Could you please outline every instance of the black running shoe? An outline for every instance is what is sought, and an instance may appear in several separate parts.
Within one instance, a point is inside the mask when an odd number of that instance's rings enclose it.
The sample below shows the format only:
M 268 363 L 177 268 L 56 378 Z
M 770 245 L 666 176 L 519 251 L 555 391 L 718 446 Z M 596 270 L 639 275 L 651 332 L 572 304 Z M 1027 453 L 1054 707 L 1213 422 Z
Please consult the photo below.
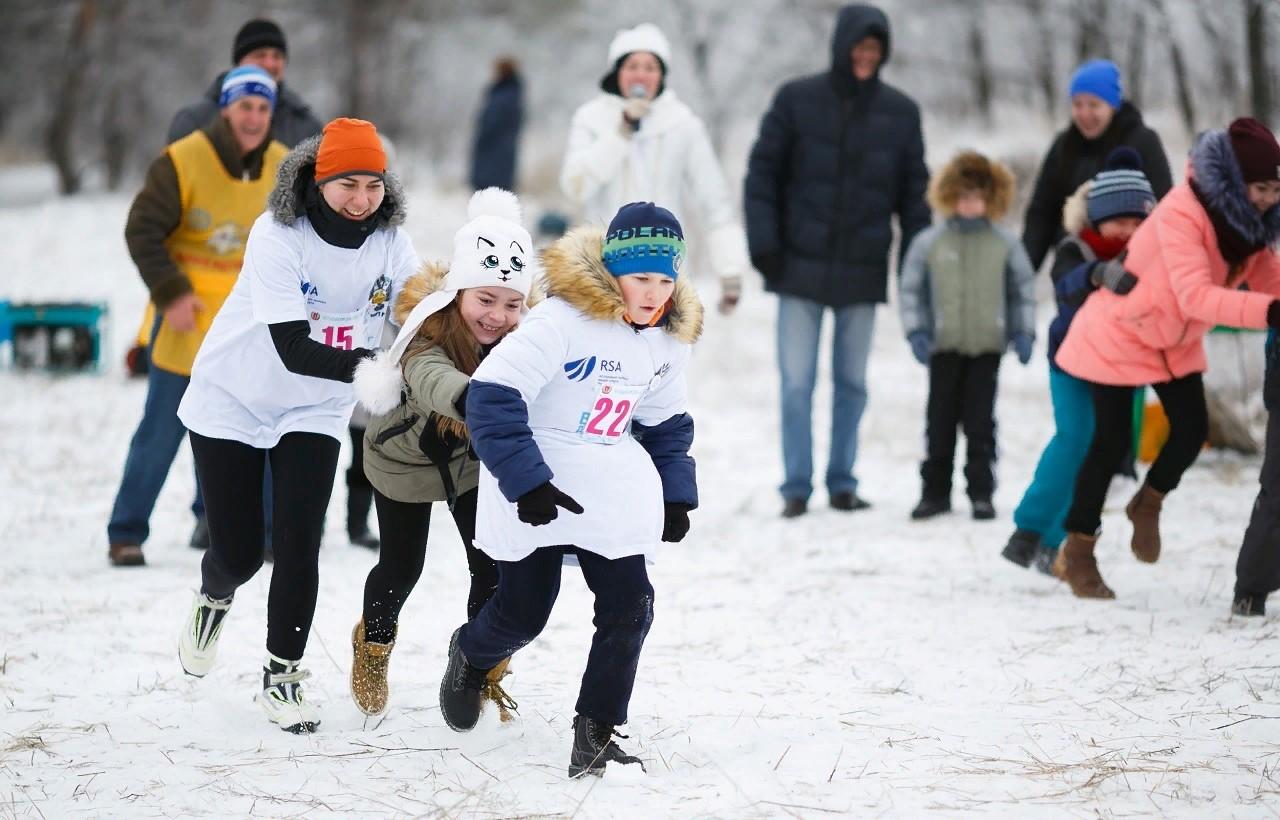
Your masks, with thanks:
M 442 714 L 447 725 L 456 732 L 470 731 L 477 723 L 483 702 L 483 694 L 489 670 L 476 667 L 469 662 L 458 647 L 459 627 L 451 637 L 448 651 L 449 661 L 440 685 L 439 701 Z

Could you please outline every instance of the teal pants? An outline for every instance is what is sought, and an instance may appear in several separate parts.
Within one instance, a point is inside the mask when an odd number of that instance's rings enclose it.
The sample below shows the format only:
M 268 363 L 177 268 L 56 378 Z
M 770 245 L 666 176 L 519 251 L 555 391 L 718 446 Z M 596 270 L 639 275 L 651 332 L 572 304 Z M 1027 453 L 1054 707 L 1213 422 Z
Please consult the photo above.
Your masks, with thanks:
M 1015 527 L 1038 533 L 1044 545 L 1055 548 L 1065 539 L 1064 520 L 1071 505 L 1076 476 L 1088 452 L 1094 432 L 1094 411 L 1089 384 L 1056 368 L 1050 367 L 1050 389 L 1055 427 L 1055 433 L 1042 452 L 1031 483 L 1014 513 Z

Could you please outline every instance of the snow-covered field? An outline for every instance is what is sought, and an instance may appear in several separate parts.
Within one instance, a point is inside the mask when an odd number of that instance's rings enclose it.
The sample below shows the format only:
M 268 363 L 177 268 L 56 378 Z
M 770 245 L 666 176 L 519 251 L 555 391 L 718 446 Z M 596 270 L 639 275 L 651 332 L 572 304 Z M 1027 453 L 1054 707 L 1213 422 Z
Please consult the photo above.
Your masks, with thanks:
M 125 379 L 118 365 L 145 298 L 120 236 L 129 198 L 90 194 L 67 202 L 7 197 L 0 218 L 6 253 L 0 298 L 93 297 L 110 301 L 114 331 L 107 373 L 66 377 L 0 372 L 0 376 L 0 667 L 0 817 L 400 815 L 507 816 L 1061 816 L 1251 817 L 1280 815 L 1280 648 L 1276 619 L 1242 621 L 1228 617 L 1235 556 L 1254 492 L 1259 461 L 1207 454 L 1167 505 L 1165 555 L 1157 566 L 1140 565 L 1128 554 L 1123 516 L 1108 515 L 1100 560 L 1117 602 L 1077 601 L 1062 584 L 999 559 L 1012 511 L 1048 433 L 1047 374 L 1041 354 L 1027 369 L 1006 358 L 1000 397 L 1000 522 L 973 523 L 957 490 L 958 514 L 928 524 L 909 523 L 921 443 L 926 372 L 912 361 L 889 308 L 879 314 L 859 474 L 873 510 L 852 515 L 830 511 L 820 489 L 806 518 L 782 522 L 771 299 L 753 287 L 732 319 L 711 316 L 692 371 L 702 498 L 689 539 L 669 548 L 652 571 L 658 605 L 632 704 L 629 747 L 648 760 L 648 775 L 625 769 L 579 783 L 565 779 L 573 703 L 590 636 L 590 599 L 572 568 L 546 634 L 517 657 L 509 689 L 522 706 L 519 720 L 502 726 L 491 713 L 467 736 L 446 729 L 435 704 L 447 637 L 464 615 L 465 562 L 451 522 L 432 532 L 427 571 L 405 611 L 391 670 L 392 706 L 382 722 L 367 726 L 347 695 L 348 641 L 372 555 L 345 542 L 339 477 L 321 561 L 320 602 L 308 653 L 310 698 L 324 709 L 320 733 L 296 738 L 269 725 L 251 699 L 260 684 L 268 569 L 243 588 L 224 632 L 217 669 L 202 681 L 185 677 L 176 661 L 176 634 L 197 581 L 200 554 L 186 547 L 193 470 L 184 447 L 155 513 L 144 570 L 112 570 L 106 563 L 105 523 L 146 385 Z M 464 209 L 461 194 L 415 197 L 410 227 L 423 255 L 443 253 Z M 818 390 L 818 453 L 824 453 L 829 387 Z

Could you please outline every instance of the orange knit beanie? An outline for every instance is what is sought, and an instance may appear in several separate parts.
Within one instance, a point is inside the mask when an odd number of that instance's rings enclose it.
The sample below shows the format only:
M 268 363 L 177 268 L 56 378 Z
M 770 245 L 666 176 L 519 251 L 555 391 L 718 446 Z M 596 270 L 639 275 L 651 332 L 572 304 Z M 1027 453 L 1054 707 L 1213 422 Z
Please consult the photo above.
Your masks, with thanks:
M 371 122 L 350 118 L 337 118 L 325 125 L 317 155 L 315 169 L 316 184 L 322 184 L 337 178 L 357 174 L 384 175 L 386 170 L 386 154 L 375 127 Z

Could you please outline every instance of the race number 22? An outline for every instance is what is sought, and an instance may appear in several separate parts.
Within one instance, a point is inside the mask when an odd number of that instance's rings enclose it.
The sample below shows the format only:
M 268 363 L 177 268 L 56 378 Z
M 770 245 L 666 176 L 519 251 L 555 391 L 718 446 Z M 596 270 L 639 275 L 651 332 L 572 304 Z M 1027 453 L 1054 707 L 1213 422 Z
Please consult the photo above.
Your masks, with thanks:
M 621 399 L 616 402 L 608 396 L 600 396 L 594 407 L 594 414 L 586 428 L 586 432 L 591 435 L 617 439 L 626 430 L 626 424 L 633 406 L 631 400 Z

